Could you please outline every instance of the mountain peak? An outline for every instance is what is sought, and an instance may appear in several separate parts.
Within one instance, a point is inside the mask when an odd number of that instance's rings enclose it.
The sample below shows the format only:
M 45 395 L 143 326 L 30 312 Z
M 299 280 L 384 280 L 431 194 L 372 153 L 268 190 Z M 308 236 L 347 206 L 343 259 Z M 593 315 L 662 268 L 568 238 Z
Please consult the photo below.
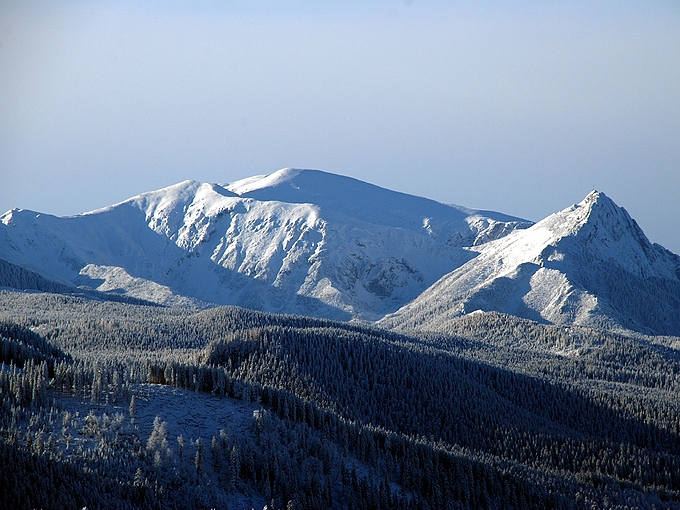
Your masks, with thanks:
M 625 209 L 617 205 L 614 201 L 601 191 L 593 190 L 580 202 L 551 215 L 537 223 L 535 227 L 537 230 L 546 229 L 552 232 L 554 241 L 571 236 L 585 237 L 594 240 L 602 240 L 603 236 L 607 239 L 618 241 L 625 237 L 633 237 L 636 244 L 647 246 L 651 245 L 637 223 L 633 220 Z
M 600 229 L 605 228 L 617 240 L 627 237 L 639 245 L 646 247 L 651 245 L 644 233 L 637 223 L 629 214 L 625 208 L 619 206 L 610 198 L 602 192 L 593 191 L 587 195 L 585 199 L 581 202 L 582 206 L 588 213 L 587 220 L 587 224 L 598 225 Z
M 641 278 L 656 277 L 676 279 L 675 262 L 662 255 L 663 249 L 652 244 L 637 223 L 624 208 L 619 206 L 603 192 L 593 190 L 579 203 L 552 215 L 537 223 L 533 228 L 538 231 L 549 231 L 546 244 L 549 252 L 571 253 L 571 259 L 577 256 L 579 265 L 587 266 L 594 260 L 615 264 L 621 268 Z
M 22 225 L 35 224 L 36 219 L 42 217 L 52 217 L 52 215 L 38 212 L 28 209 L 18 208 L 14 208 L 0 215 L 0 223 L 6 226 L 17 226 Z
M 609 197 L 604 192 L 593 190 L 587 194 L 582 202 L 578 204 L 579 206 L 587 209 L 592 214 L 600 214 L 602 213 L 610 215 L 618 215 L 622 214 L 629 218 L 628 214 L 623 208 L 619 206 Z
M 385 320 L 384 324 L 407 329 L 414 326 L 422 329 L 445 330 L 449 319 L 475 310 L 498 311 L 531 319 L 561 324 L 576 324 L 625 328 L 658 334 L 679 334 L 680 326 L 677 310 L 680 305 L 680 257 L 650 242 L 628 212 L 603 193 L 593 190 L 582 201 L 548 217 L 525 230 L 520 230 L 478 248 L 479 255 L 439 280 L 418 298 Z
M 269 188 L 278 186 L 295 178 L 302 170 L 291 168 L 283 168 L 270 174 L 253 176 L 236 181 L 225 186 L 227 190 L 238 195 L 242 195 L 265 188 Z
M 596 200 L 602 197 L 608 198 L 604 193 L 595 189 L 592 189 L 586 196 L 584 200 Z

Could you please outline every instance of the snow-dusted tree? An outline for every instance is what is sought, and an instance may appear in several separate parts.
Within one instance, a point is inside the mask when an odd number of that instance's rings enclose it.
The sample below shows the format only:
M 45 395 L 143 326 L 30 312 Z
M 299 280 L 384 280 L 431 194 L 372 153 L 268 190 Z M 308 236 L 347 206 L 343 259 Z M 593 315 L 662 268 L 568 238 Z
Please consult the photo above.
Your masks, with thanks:
M 135 395 L 132 395 L 131 398 L 130 402 L 129 411 L 131 422 L 132 423 L 134 424 L 135 419 L 136 415 L 136 404 Z
M 156 416 L 154 420 L 152 432 L 147 441 L 147 451 L 152 458 L 156 467 L 160 467 L 169 460 L 171 456 L 171 452 L 167 438 L 167 422 L 161 420 L 160 416 Z
M 196 472 L 199 477 L 203 474 L 204 461 L 204 452 L 203 441 L 202 437 L 199 437 L 196 442 L 196 447 L 195 464 Z
M 185 441 L 182 435 L 177 436 L 178 450 L 178 454 L 181 462 L 182 458 L 183 460 L 183 456 L 185 445 Z
M 219 439 L 217 435 L 213 435 L 211 443 L 211 452 L 213 464 L 215 471 L 219 471 L 221 462 L 222 450 Z

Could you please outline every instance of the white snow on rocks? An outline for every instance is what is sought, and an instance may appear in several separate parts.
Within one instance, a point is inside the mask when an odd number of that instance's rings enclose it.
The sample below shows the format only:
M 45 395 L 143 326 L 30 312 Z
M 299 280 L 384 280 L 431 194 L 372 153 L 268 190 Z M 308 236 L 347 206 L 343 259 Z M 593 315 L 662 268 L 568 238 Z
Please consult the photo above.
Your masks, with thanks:
M 445 331 L 448 321 L 475 310 L 502 312 L 549 323 L 629 328 L 635 326 L 652 333 L 658 327 L 665 328 L 664 334 L 677 330 L 677 302 L 680 298 L 680 258 L 661 247 L 650 243 L 634 220 L 603 193 L 593 191 L 581 202 L 549 216 L 527 229 L 514 231 L 506 236 L 469 249 L 477 253 L 475 257 L 439 280 L 412 302 L 382 320 L 379 324 L 404 330 L 415 329 Z M 657 308 L 661 316 L 669 318 L 664 325 L 655 324 L 655 314 L 630 310 L 636 306 L 619 302 L 638 298 L 637 293 L 645 291 L 650 295 L 648 306 Z M 654 301 L 655 287 L 667 288 L 658 297 L 658 303 Z M 653 279 L 669 283 L 657 285 L 650 283 Z
M 251 177 L 226 185 L 188 181 L 134 197 L 124 202 L 74 217 L 62 218 L 17 210 L 4 214 L 0 228 L 0 256 L 53 280 L 147 299 L 166 304 L 198 307 L 199 303 L 232 304 L 270 311 L 303 314 L 345 320 L 375 320 L 407 303 L 439 278 L 467 261 L 473 255 L 464 249 L 508 234 L 518 228 L 526 228 L 531 223 L 497 213 L 474 211 L 388 190 L 354 179 L 314 170 L 283 169 L 266 176 Z

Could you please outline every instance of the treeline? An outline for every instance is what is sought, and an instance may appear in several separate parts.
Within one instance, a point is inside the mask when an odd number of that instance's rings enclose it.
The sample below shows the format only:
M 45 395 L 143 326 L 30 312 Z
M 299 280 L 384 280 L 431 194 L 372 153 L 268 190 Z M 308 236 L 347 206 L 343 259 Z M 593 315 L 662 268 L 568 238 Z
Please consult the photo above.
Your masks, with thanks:
M 235 378 L 286 389 L 306 400 L 311 400 L 350 419 L 410 435 L 430 437 L 435 440 L 490 454 L 542 470 L 565 470 L 586 474 L 591 471 L 639 486 L 666 486 L 673 491 L 680 491 L 680 428 L 677 405 L 651 407 L 649 402 L 619 394 L 599 393 L 520 374 L 424 348 L 419 349 L 368 338 L 347 331 L 283 328 L 269 328 L 247 333 L 229 357 L 220 356 L 222 364 L 226 362 Z M 628 446 L 637 451 L 638 470 L 616 469 L 617 453 Z M 665 472 L 656 471 L 660 462 L 672 473 L 669 485 Z M 212 345 L 208 350 L 208 361 L 217 349 Z M 255 347 L 242 347 L 248 339 Z
M 0 258 L 0 288 L 4 287 L 10 289 L 15 289 L 21 291 L 39 291 L 45 293 L 49 293 L 80 296 L 89 299 L 93 299 L 105 301 L 118 302 L 135 305 L 158 306 L 157 304 L 141 299 L 128 296 L 102 292 L 86 288 L 82 288 L 64 284 L 58 282 L 44 277 L 39 274 Z
M 129 351 L 142 351 L 152 355 L 156 351 L 176 351 L 184 353 L 203 348 L 213 341 L 225 338 L 231 333 L 265 325 L 304 328 L 340 328 L 344 330 L 367 334 L 395 341 L 414 341 L 407 337 L 357 324 L 350 324 L 302 316 L 272 314 L 236 307 L 220 307 L 198 312 L 160 307 L 136 306 L 121 303 L 89 300 L 77 297 L 53 294 L 24 294 L 5 291 L 0 291 L 0 319 L 4 317 L 26 328 L 39 328 L 46 340 L 67 352 L 76 352 L 80 358 L 93 352 L 115 351 L 120 354 Z

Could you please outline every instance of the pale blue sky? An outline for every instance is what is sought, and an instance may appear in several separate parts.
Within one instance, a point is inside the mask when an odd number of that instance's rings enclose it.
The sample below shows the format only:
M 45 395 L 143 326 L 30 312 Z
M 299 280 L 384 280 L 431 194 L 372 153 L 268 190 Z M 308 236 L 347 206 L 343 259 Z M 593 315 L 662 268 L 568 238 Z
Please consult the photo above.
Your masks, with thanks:
M 315 168 L 355 177 L 389 188 L 475 208 L 491 209 L 536 220 L 580 200 L 595 186 L 635 216 L 651 240 L 680 254 L 680 4 L 676 1 L 602 2 L 441 2 L 249 2 L 116 2 L 110 1 L 0 2 L 0 211 L 21 207 L 65 216 L 93 209 L 187 179 L 222 183 L 287 167 Z

